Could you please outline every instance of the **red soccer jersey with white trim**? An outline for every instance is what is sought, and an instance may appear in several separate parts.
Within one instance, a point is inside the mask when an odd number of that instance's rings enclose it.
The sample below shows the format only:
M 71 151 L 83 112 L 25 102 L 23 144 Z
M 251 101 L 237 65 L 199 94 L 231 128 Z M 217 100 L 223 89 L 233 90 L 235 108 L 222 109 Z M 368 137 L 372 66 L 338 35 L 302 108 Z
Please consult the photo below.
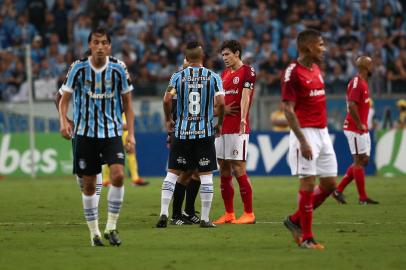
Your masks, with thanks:
M 369 95 L 369 91 L 367 82 L 357 75 L 350 81 L 347 87 L 347 114 L 344 122 L 343 129 L 355 132 L 360 134 L 364 133 L 356 127 L 355 122 L 351 116 L 348 110 L 348 105 L 351 100 L 356 103 L 359 116 L 361 123 L 365 125 L 368 130 L 368 117 L 370 105 Z
M 223 88 L 225 93 L 225 104 L 227 105 L 234 102 L 233 106 L 237 106 L 237 113 L 234 115 L 225 115 L 222 128 L 222 134 L 230 134 L 239 133 L 240 128 L 241 116 L 241 103 L 242 93 L 244 88 L 250 89 L 250 101 L 249 106 L 251 108 L 252 99 L 254 91 L 254 85 L 256 80 L 256 76 L 254 68 L 247 65 L 243 65 L 235 71 L 230 68 L 225 69 L 222 73 L 221 76 L 223 84 Z M 250 131 L 249 116 L 249 107 L 248 111 L 246 119 L 247 124 L 246 128 L 246 132 L 248 135 Z
M 301 65 L 296 61 L 295 61 L 289 65 L 283 73 L 281 78 L 282 98 L 283 101 L 291 101 L 295 103 L 294 110 L 301 127 L 325 128 L 327 125 L 327 113 L 326 106 L 325 85 L 319 68 L 317 64 L 313 64 L 311 69 Z

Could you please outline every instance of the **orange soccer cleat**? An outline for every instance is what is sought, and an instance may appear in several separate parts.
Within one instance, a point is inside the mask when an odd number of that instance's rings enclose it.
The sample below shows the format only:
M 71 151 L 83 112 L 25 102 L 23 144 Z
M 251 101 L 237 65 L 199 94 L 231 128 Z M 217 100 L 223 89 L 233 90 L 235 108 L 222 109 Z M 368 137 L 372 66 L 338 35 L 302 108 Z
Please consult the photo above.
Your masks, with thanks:
M 232 213 L 227 213 L 226 211 L 224 215 L 223 215 L 218 219 L 214 221 L 213 220 L 213 224 L 217 224 L 216 225 L 220 224 L 231 223 L 236 220 L 235 214 L 234 212 Z
M 255 216 L 253 212 L 252 213 L 248 213 L 244 212 L 242 216 L 241 216 L 237 219 L 232 221 L 233 224 L 255 224 L 256 222 Z
M 308 238 L 310 239 L 303 240 L 301 244 L 300 245 L 301 248 L 306 249 L 324 250 L 325 248 L 324 246 L 316 242 L 313 238 Z

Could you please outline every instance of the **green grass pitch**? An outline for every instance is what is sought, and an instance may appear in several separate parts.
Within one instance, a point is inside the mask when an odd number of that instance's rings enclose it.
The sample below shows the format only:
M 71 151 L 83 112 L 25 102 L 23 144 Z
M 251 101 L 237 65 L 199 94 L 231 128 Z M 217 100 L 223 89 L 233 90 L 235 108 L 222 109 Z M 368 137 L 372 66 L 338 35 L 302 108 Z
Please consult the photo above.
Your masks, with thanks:
M 406 209 L 406 178 L 367 177 L 367 191 L 371 197 L 381 202 L 380 205 L 361 206 L 357 204 L 356 190 L 353 183 L 345 190 L 349 205 L 338 205 L 331 197 L 314 214 L 314 231 L 317 240 L 326 246 L 325 251 L 301 250 L 295 245 L 290 234 L 282 225 L 283 218 L 295 210 L 298 180 L 290 177 L 252 177 L 254 192 L 254 207 L 257 220 L 256 225 L 223 225 L 213 229 L 203 229 L 196 226 L 170 226 L 164 230 L 155 228 L 160 208 L 160 194 L 161 178 L 150 178 L 151 184 L 145 187 L 131 187 L 127 179 L 125 199 L 118 226 L 123 243 L 120 247 L 95 248 L 90 246 L 90 238 L 84 219 L 79 190 L 73 177 L 63 179 L 43 178 L 37 180 L 8 178 L 0 181 L 0 269 L 208 269 L 347 269 L 406 269 Z M 215 182 L 215 194 L 211 214 L 212 219 L 217 218 L 223 211 L 217 176 Z M 99 213 L 102 231 L 106 220 L 106 198 L 107 190 L 103 188 Z M 240 196 L 236 187 L 235 206 L 238 216 L 242 211 Z M 199 196 L 196 207 L 200 208 Z

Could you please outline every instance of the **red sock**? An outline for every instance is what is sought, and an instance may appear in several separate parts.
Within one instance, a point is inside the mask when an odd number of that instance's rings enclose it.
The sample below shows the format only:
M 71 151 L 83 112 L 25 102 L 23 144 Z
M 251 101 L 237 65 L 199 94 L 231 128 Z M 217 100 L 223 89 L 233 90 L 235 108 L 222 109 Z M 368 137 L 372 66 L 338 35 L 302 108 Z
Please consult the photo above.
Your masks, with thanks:
M 354 177 L 353 174 L 353 165 L 349 166 L 346 173 L 337 187 L 337 189 L 339 192 L 343 192 L 346 186 L 352 181 Z
M 221 194 L 224 202 L 225 208 L 227 213 L 233 213 L 234 211 L 233 205 L 234 189 L 232 183 L 232 176 L 221 176 Z
M 247 175 L 246 174 L 237 178 L 237 180 L 239 184 L 241 197 L 244 205 L 244 212 L 247 213 L 251 213 L 253 212 L 252 203 L 252 188 L 249 180 Z
M 313 191 L 308 191 L 300 190 L 299 209 L 301 214 L 300 217 L 300 223 L 302 231 L 302 239 L 304 240 L 313 237 L 312 230 L 312 222 L 313 206 L 313 202 L 314 198 Z
M 362 167 L 354 167 L 353 170 L 353 172 L 357 188 L 359 196 L 359 200 L 366 200 L 368 197 L 365 190 L 365 175 L 364 168 Z
M 314 194 L 313 209 L 315 209 L 319 207 L 326 199 L 327 198 L 328 198 L 331 193 L 324 190 L 318 185 L 314 188 Z

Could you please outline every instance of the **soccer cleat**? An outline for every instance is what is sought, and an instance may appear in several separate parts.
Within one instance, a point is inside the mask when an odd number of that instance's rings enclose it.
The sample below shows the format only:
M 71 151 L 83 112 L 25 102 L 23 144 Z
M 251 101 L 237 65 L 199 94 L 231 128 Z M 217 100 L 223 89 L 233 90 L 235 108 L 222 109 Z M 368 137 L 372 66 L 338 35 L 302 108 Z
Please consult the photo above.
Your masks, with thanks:
M 104 234 L 104 238 L 108 240 L 110 244 L 111 245 L 120 246 L 122 242 L 121 241 L 119 237 L 119 234 L 117 230 L 111 230 L 109 231 L 105 231 Z
M 200 223 L 200 219 L 196 214 L 190 215 L 188 214 L 184 211 L 183 210 L 182 217 L 183 219 L 189 221 L 194 224 L 198 224 Z
M 291 232 L 295 242 L 299 245 L 300 245 L 302 241 L 301 236 L 301 229 L 300 225 L 295 223 L 291 221 L 290 216 L 288 216 L 284 219 L 283 223 L 286 228 Z
M 347 202 L 346 202 L 344 194 L 336 189 L 336 190 L 333 191 L 332 195 L 335 200 L 340 204 L 347 204 Z
M 181 216 L 176 216 L 172 218 L 170 222 L 171 225 L 176 225 L 180 226 L 185 225 L 190 225 L 194 224 L 190 221 L 186 219 Z
M 157 228 L 166 228 L 167 226 L 168 217 L 165 215 L 161 215 L 159 218 L 159 219 L 156 225 Z
M 94 246 L 104 246 L 103 242 L 102 241 L 100 236 L 99 235 L 95 235 L 91 240 L 91 245 Z
M 149 184 L 149 182 L 144 180 L 143 178 L 138 178 L 137 180 L 133 180 L 132 183 L 133 186 L 145 186 Z
M 362 205 L 375 204 L 379 204 L 379 202 L 371 199 L 369 198 L 368 198 L 364 200 L 359 200 L 359 204 Z
M 217 226 L 214 224 L 212 223 L 214 222 L 202 220 L 200 222 L 200 227 L 203 228 L 214 228 Z
M 315 241 L 313 238 L 309 238 L 307 239 L 302 241 L 300 245 L 300 248 L 307 249 L 324 250 L 324 246 L 316 242 Z
M 244 212 L 243 215 L 238 218 L 239 219 L 233 220 L 230 222 L 233 224 L 255 224 L 256 222 L 255 216 L 254 213 L 248 213 Z
M 220 224 L 230 223 L 234 220 L 236 220 L 235 213 L 233 212 L 234 213 L 229 213 L 225 212 L 226 213 L 223 215 L 218 219 L 212 222 L 217 225 Z
M 107 187 L 111 185 L 111 182 L 108 180 L 103 180 L 102 185 L 104 186 L 102 187 Z

